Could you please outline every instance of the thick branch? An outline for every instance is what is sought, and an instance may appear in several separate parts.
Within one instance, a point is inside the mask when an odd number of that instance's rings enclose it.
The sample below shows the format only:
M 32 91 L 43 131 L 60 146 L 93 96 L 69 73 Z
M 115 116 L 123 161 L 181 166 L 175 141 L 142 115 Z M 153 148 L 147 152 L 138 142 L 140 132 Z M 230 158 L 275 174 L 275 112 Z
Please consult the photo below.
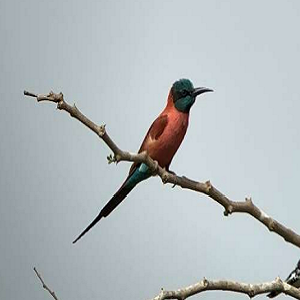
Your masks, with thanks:
M 162 289 L 159 295 L 150 300 L 155 300 L 174 299 L 183 300 L 189 297 L 202 292 L 211 290 L 218 291 L 216 290 L 228 291 L 246 294 L 251 298 L 257 295 L 271 292 L 272 291 L 277 291 L 291 296 L 297 299 L 300 299 L 300 290 L 284 282 L 278 277 L 275 281 L 258 284 L 251 284 L 241 283 L 233 281 L 220 280 L 218 281 L 208 280 L 204 278 L 203 280 L 193 285 L 174 291 L 166 291 Z
M 57 103 L 57 107 L 58 109 L 67 111 L 73 117 L 80 121 L 98 135 L 107 145 L 113 152 L 115 156 L 109 156 L 108 159 L 109 163 L 113 162 L 128 161 L 142 162 L 148 165 L 153 172 L 155 174 L 159 175 L 164 183 L 169 183 L 177 185 L 181 187 L 199 192 L 205 194 L 224 207 L 224 215 L 227 216 L 233 213 L 245 213 L 249 214 L 266 226 L 269 230 L 274 232 L 281 236 L 288 242 L 300 248 L 300 236 L 295 232 L 276 221 L 254 205 L 250 197 L 244 201 L 233 201 L 228 198 L 218 190 L 208 181 L 204 183 L 195 181 L 183 176 L 181 177 L 170 173 L 163 169 L 144 152 L 139 154 L 134 154 L 121 150 L 112 140 L 107 133 L 104 125 L 98 126 L 81 113 L 75 105 L 71 106 L 65 102 L 62 93 L 56 94 L 51 92 L 47 95 L 43 95 L 35 94 L 30 92 L 24 91 L 24 95 L 37 98 L 37 101 L 49 101 Z
M 56 296 L 54 291 L 51 291 L 49 287 L 47 286 L 39 273 L 35 267 L 34 266 L 34 271 L 41 282 L 44 289 L 48 291 L 52 297 L 56 300 L 58 300 L 57 296 Z

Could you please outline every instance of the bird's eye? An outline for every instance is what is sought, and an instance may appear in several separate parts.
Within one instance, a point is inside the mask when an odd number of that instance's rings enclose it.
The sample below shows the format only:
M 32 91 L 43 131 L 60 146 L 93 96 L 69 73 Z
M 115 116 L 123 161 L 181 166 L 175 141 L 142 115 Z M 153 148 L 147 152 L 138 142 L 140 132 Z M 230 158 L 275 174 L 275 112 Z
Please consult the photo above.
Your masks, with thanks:
M 190 94 L 189 93 L 187 90 L 183 90 L 182 93 L 182 97 L 185 97 Z

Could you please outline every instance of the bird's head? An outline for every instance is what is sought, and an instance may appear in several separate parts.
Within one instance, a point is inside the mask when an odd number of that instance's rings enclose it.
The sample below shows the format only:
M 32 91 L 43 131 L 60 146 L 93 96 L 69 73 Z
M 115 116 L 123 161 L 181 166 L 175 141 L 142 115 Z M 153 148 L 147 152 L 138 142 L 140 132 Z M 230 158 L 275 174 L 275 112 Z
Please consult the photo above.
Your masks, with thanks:
M 180 79 L 174 83 L 171 89 L 171 91 L 173 98 L 174 105 L 176 108 L 178 110 L 185 113 L 188 113 L 195 101 L 197 96 L 203 93 L 207 92 L 211 92 L 214 90 L 207 88 L 203 87 L 195 88 L 194 87 L 191 81 L 187 79 Z

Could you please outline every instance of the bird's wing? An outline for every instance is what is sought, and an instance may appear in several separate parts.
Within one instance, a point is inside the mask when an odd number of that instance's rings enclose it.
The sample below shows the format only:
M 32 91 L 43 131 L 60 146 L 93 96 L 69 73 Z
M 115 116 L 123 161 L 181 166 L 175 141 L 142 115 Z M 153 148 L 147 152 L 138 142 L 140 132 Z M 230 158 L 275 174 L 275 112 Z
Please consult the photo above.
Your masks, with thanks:
M 152 124 L 149 129 L 147 133 L 139 150 L 139 153 L 145 150 L 147 150 L 147 143 L 149 139 L 156 140 L 161 136 L 165 129 L 168 123 L 168 115 L 166 114 L 162 115 L 160 115 Z
M 168 123 L 168 116 L 167 114 L 163 114 L 158 117 L 152 124 L 149 129 L 144 139 L 138 152 L 139 153 L 140 153 L 146 150 L 147 152 L 148 143 L 152 140 L 156 140 L 161 136 L 165 129 Z M 134 172 L 136 168 L 139 164 L 135 163 L 133 163 L 131 167 L 129 172 L 129 176 Z
M 124 199 L 129 192 L 128 190 L 124 189 L 124 187 L 129 179 L 140 165 L 140 163 L 138 163 L 134 162 L 131 167 L 129 171 L 129 173 L 125 181 L 118 191 L 117 191 L 112 199 L 107 204 L 103 209 L 103 216 L 108 216 L 116 207 Z M 168 122 L 168 116 L 166 115 L 161 115 L 153 122 L 148 131 L 138 152 L 139 153 L 140 153 L 145 150 L 147 150 L 147 144 L 149 140 L 149 139 L 156 140 L 159 138 L 159 137 L 163 132 Z

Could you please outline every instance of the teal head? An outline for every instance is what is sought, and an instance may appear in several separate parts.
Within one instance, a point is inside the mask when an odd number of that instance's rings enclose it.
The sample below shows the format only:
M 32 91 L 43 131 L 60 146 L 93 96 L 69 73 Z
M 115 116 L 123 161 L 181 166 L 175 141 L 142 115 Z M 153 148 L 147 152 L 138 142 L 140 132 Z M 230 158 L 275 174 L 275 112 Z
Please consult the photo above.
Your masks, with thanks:
M 211 92 L 214 90 L 207 88 L 203 87 L 195 88 L 194 87 L 191 81 L 187 79 L 180 79 L 174 83 L 171 89 L 172 96 L 173 96 L 174 105 L 176 109 L 182 112 L 187 113 L 191 110 L 190 109 L 195 102 L 197 96 L 203 93 L 207 92 Z

